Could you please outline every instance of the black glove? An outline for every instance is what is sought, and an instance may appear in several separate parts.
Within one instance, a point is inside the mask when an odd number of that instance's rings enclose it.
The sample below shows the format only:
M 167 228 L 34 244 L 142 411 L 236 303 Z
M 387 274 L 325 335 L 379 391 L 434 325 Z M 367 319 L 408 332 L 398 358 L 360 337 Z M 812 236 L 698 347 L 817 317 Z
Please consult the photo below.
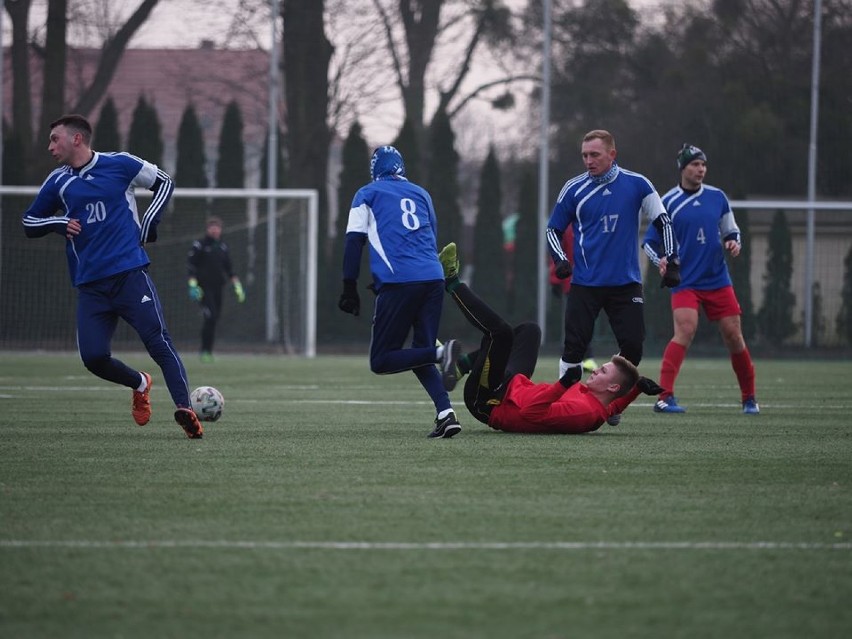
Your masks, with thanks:
M 662 278 L 661 284 L 661 288 L 666 287 L 673 288 L 679 285 L 681 281 L 679 262 L 675 261 L 667 263 L 666 271 Z
M 576 365 L 568 368 L 559 381 L 561 385 L 567 389 L 571 387 L 581 379 L 583 372 L 582 365 Z
M 647 395 L 657 396 L 661 394 L 664 390 L 658 383 L 653 380 L 646 377 L 640 377 L 636 385 L 641 392 Z
M 555 263 L 555 274 L 558 279 L 562 280 L 566 279 L 572 275 L 573 269 L 571 263 L 567 260 L 560 260 Z
M 356 281 L 351 279 L 343 279 L 343 291 L 340 297 L 338 304 L 339 309 L 358 317 L 360 310 L 360 298 L 357 289 Z

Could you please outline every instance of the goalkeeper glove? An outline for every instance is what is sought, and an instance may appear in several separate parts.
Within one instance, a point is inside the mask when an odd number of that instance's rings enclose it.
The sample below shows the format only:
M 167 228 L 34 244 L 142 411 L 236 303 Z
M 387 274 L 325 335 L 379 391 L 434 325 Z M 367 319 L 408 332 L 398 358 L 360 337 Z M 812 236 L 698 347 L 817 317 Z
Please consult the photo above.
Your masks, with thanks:
M 189 294 L 190 298 L 194 301 L 200 301 L 203 297 L 203 292 L 202 288 L 198 284 L 197 279 L 191 277 L 188 282 L 189 290 Z
M 567 260 L 560 260 L 555 263 L 555 274 L 558 279 L 563 280 L 571 277 L 573 270 L 571 263 Z
M 352 279 L 343 279 L 343 291 L 338 302 L 338 306 L 342 311 L 358 317 L 360 310 L 360 299 L 357 290 L 356 281 Z
M 679 285 L 681 281 L 680 270 L 680 266 L 678 261 L 667 262 L 666 271 L 662 278 L 661 284 L 661 288 L 666 287 L 673 288 Z
M 577 383 L 581 378 L 583 373 L 583 369 L 582 365 L 575 365 L 568 368 L 559 381 L 562 386 L 567 389 Z
M 640 377 L 636 384 L 638 388 L 643 394 L 650 395 L 659 395 L 664 392 L 664 389 L 652 379 L 645 377 Z
M 234 292 L 237 299 L 238 303 L 244 303 L 246 298 L 244 288 L 239 280 L 235 280 L 233 283 Z

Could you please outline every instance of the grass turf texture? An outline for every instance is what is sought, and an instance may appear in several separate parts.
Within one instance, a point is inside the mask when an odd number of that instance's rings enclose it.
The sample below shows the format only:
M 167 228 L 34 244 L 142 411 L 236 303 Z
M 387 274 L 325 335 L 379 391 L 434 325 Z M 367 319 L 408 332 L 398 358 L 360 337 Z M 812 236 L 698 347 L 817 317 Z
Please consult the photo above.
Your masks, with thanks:
M 655 415 L 650 397 L 640 397 L 617 427 L 582 436 L 520 436 L 493 432 L 466 414 L 459 389 L 452 393 L 464 430 L 452 440 L 427 440 L 435 414 L 412 374 L 370 375 L 365 357 L 298 359 L 222 355 L 213 365 L 187 360 L 192 386 L 213 385 L 227 400 L 221 421 L 207 425 L 203 441 L 189 441 L 172 419 L 172 407 L 159 370 L 141 353 L 122 357 L 154 375 L 153 419 L 141 428 L 130 418 L 130 392 L 88 375 L 74 355 L 3 353 L 0 368 L 0 637 L 508 637 L 845 637 L 852 628 L 852 441 L 849 428 L 851 364 L 844 362 L 756 362 L 761 416 L 742 416 L 733 373 L 726 359 L 687 359 L 676 390 L 686 415 Z M 551 380 L 557 361 L 542 360 L 536 380 Z M 647 360 L 642 371 L 656 378 L 659 361 Z

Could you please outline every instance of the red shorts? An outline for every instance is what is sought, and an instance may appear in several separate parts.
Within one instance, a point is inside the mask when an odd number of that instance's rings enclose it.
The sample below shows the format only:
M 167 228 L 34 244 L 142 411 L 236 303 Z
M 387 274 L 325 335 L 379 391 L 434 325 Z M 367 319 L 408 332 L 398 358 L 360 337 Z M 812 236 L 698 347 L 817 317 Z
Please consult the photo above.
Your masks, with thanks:
M 727 286 L 719 289 L 705 290 L 685 289 L 672 294 L 671 299 L 671 306 L 673 310 L 679 308 L 691 308 L 697 311 L 702 305 L 709 321 L 717 321 L 725 317 L 741 315 L 742 311 L 732 286 Z

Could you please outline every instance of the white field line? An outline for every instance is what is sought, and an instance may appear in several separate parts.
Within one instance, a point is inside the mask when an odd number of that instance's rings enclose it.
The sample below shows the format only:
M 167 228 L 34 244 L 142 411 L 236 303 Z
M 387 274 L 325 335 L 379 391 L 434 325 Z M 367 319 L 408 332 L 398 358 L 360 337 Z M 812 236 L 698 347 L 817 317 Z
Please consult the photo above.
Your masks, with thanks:
M 745 542 L 708 541 L 684 542 L 585 542 L 581 541 L 527 542 L 413 542 L 258 541 L 220 540 L 119 540 L 107 541 L 85 540 L 26 540 L 0 539 L 0 549 L 30 549 L 34 548 L 63 549 L 185 549 L 282 550 L 355 550 L 378 551 L 442 551 L 465 550 L 548 550 L 569 551 L 624 550 L 657 551 L 697 550 L 722 551 L 852 551 L 852 543 L 786 542 L 763 541 Z
M 396 406 L 401 405 L 433 405 L 429 400 L 377 400 L 288 398 L 266 399 L 229 399 L 229 403 L 274 404 L 315 404 Z M 0 385 L 0 399 L 17 399 L 20 397 L 9 393 L 52 392 L 70 391 L 75 392 L 126 392 L 126 388 L 108 384 L 106 385 L 66 386 L 26 386 Z M 689 406 L 699 408 L 740 408 L 739 402 L 690 402 Z M 321 387 L 314 385 L 282 385 L 275 388 L 280 391 L 319 391 Z M 768 404 L 761 401 L 761 407 L 775 409 L 808 408 L 807 405 L 776 403 Z M 850 402 L 830 405 L 818 404 L 821 409 L 850 409 Z M 646 408 L 653 406 L 652 401 L 634 401 L 630 406 Z

